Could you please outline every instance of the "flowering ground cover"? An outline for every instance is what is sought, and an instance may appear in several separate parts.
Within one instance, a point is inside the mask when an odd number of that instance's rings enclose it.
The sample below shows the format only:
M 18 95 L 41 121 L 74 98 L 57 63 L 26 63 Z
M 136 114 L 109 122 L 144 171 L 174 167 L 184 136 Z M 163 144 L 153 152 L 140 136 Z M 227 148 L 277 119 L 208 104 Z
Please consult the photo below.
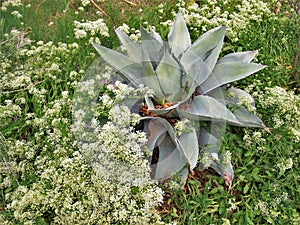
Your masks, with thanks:
M 300 224 L 299 161 L 300 140 L 299 53 L 299 1 L 262 1 L 258 0 L 196 1 L 171 0 L 163 1 L 110 1 L 100 0 L 44 1 L 7 0 L 0 3 L 0 154 L 0 224 L 247 224 Z M 138 129 L 141 117 L 122 105 L 112 107 L 130 97 L 154 94 L 152 90 L 144 86 L 134 88 L 122 82 L 109 82 L 115 71 L 102 62 L 92 44 L 96 44 L 117 50 L 120 46 L 114 27 L 128 36 L 132 40 L 140 44 L 141 36 L 140 26 L 159 33 L 165 41 L 179 11 L 186 24 L 193 44 L 205 32 L 221 25 L 226 26 L 226 34 L 220 57 L 230 53 L 254 50 L 259 52 L 252 61 L 267 66 L 263 70 L 232 84 L 252 95 L 256 106 L 255 114 L 262 120 L 266 128 L 245 128 L 226 125 L 220 145 L 220 151 L 228 153 L 235 173 L 231 185 L 210 168 L 214 159 L 208 157 L 206 170 L 190 172 L 184 185 L 175 177 L 163 184 L 152 179 L 153 173 L 148 161 L 152 153 L 142 150 L 150 135 Z M 184 121 L 174 126 L 181 132 L 188 121 Z M 249 99 L 245 98 L 238 103 L 242 106 L 249 106 Z M 196 165 L 203 164 L 205 158 L 200 153 Z M 203 153 L 205 147 L 198 150 Z

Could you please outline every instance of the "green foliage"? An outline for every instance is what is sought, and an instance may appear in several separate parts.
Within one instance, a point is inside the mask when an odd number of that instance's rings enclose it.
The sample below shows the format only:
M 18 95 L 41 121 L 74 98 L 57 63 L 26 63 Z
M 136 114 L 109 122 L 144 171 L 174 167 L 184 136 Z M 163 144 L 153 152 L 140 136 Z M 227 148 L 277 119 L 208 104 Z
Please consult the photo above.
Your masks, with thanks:
M 165 189 L 164 202 L 159 208 L 159 214 L 166 223 L 191 224 L 299 224 L 299 118 L 299 79 L 296 72 L 299 65 L 293 65 L 299 33 L 299 17 L 290 1 L 243 1 L 239 0 L 215 1 L 177 1 L 173 0 L 161 1 L 107 1 L 97 0 L 93 1 L 107 14 L 102 13 L 89 1 L 35 0 L 31 1 L 7 0 L 0 3 L 0 154 L 0 224 L 139 224 L 160 223 L 158 214 L 153 210 L 161 199 L 160 189 L 152 182 L 148 183 L 149 173 L 142 161 L 143 177 L 147 181 L 143 187 L 129 182 L 127 186 L 123 183 L 117 184 L 112 179 L 123 177 L 134 180 L 131 173 L 124 174 L 122 170 L 128 167 L 118 167 L 107 162 L 116 173 L 96 173 L 82 150 L 78 151 L 78 138 L 72 134 L 74 128 L 72 111 L 74 94 L 85 71 L 95 57 L 90 41 L 97 42 L 113 49 L 119 46 L 114 28 L 118 27 L 134 40 L 141 41 L 140 24 L 150 30 L 149 21 L 154 30 L 166 39 L 176 14 L 180 10 L 190 32 L 192 42 L 209 29 L 222 25 L 228 26 L 222 55 L 256 48 L 260 53 L 252 60 L 268 66 L 264 70 L 234 83 L 236 87 L 242 88 L 254 96 L 258 115 L 272 131 L 228 127 L 219 151 L 225 154 L 231 152 L 232 164 L 235 169 L 235 178 L 230 188 L 224 185 L 225 181 L 208 170 L 200 176 L 196 173 L 188 178 L 185 189 Z M 121 100 L 130 88 L 118 83 L 119 89 L 98 89 L 102 98 L 97 103 L 96 116 L 121 137 L 113 140 L 119 144 L 113 149 L 107 147 L 113 135 L 108 130 L 99 135 L 99 123 L 91 134 L 99 141 L 87 145 L 87 150 L 108 150 L 120 162 L 136 159 L 138 148 L 130 152 L 130 157 L 124 157 L 128 152 L 124 146 L 136 147 L 135 140 L 143 140 L 144 136 L 126 129 L 121 131 L 115 123 L 124 118 L 118 114 L 119 110 L 111 111 L 116 119 L 110 116 L 111 98 L 116 96 Z M 182 120 L 173 128 L 178 136 L 187 134 L 186 127 L 194 124 L 188 120 Z M 249 110 L 253 109 L 244 97 L 240 103 Z M 80 38 L 76 37 L 75 29 L 84 34 Z M 199 163 L 206 163 L 203 156 Z M 229 110 L 237 110 L 231 105 Z M 209 164 L 212 158 L 206 158 Z M 141 160 L 134 160 L 134 165 Z
M 241 82 L 241 84 L 246 86 L 254 82 L 252 80 L 259 80 L 266 86 L 273 86 L 278 85 L 284 87 L 288 87 L 297 89 L 300 83 L 299 78 L 297 75 L 297 68 L 293 68 L 294 61 L 297 50 L 298 52 L 297 45 L 300 31 L 298 25 L 300 21 L 298 15 L 293 10 L 289 8 L 288 14 L 280 14 L 276 17 L 272 17 L 261 21 L 258 24 L 254 23 L 250 24 L 249 29 L 244 32 L 240 35 L 241 42 L 236 48 L 240 50 L 247 49 L 252 46 L 259 51 L 258 60 L 268 66 L 265 70 L 257 74 L 252 77 Z M 255 42 L 251 43 L 253 39 Z
M 96 172 L 78 150 L 78 146 L 71 127 L 73 120 L 72 110 L 74 93 L 77 88 L 78 83 L 82 78 L 84 70 L 93 58 L 93 54 L 86 55 L 86 44 L 82 45 L 73 42 L 67 43 L 57 43 L 40 41 L 34 42 L 23 32 L 14 30 L 5 36 L 0 48 L 1 52 L 0 89 L 1 94 L 0 101 L 0 128 L 1 140 L 0 150 L 1 162 L 1 193 L 0 197 L 1 207 L 0 224 L 98 224 L 109 224 L 113 223 L 124 224 L 137 224 L 137 220 L 142 224 L 150 224 L 159 221 L 154 209 L 162 197 L 160 190 L 149 177 L 148 168 L 142 161 L 134 160 L 141 163 L 137 166 L 140 173 L 143 169 L 147 172 L 141 180 L 143 184 L 137 182 L 133 183 L 132 177 L 127 176 L 128 180 L 115 185 L 114 177 L 104 178 L 100 172 Z M 100 140 L 110 140 L 106 137 L 112 138 L 111 130 L 97 134 Z M 129 129 L 127 134 L 122 133 L 124 140 L 119 144 L 129 143 L 127 138 L 133 132 Z M 138 138 L 144 140 L 143 135 L 131 137 L 131 144 L 139 143 Z M 106 30 L 101 22 L 103 35 Z M 124 154 L 129 150 L 123 146 Z M 131 191 L 138 186 L 138 191 Z M 106 204 L 113 201 L 117 204 Z M 150 198 L 143 200 L 146 195 Z M 124 161 L 130 158 L 125 156 Z M 116 125 L 116 130 L 120 131 Z M 102 144 L 98 143 L 98 147 Z

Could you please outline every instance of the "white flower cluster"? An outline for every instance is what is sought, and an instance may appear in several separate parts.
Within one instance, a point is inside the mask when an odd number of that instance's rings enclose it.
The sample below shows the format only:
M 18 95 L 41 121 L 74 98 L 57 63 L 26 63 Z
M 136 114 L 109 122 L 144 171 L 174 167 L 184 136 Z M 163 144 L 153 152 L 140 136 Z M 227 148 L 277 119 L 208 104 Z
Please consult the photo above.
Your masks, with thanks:
M 192 131 L 193 125 L 191 121 L 185 118 L 186 119 L 181 120 L 176 123 L 174 128 L 175 132 L 178 136 L 180 136 L 184 133 L 188 133 L 188 132 Z
M 90 0 L 81 0 L 81 4 L 84 6 L 86 6 L 90 4 Z
M 269 224 L 274 224 L 279 221 L 282 221 L 283 218 L 287 223 L 292 224 L 298 224 L 298 222 L 300 218 L 300 216 L 296 209 L 291 209 L 290 213 L 288 214 L 291 216 L 282 215 L 283 208 L 286 209 L 286 205 L 291 203 L 290 195 L 290 193 L 287 193 L 285 188 L 282 187 L 280 183 L 272 183 L 269 187 L 267 198 L 262 197 L 262 199 L 258 199 L 257 204 L 256 202 L 255 210 L 259 210 L 260 214 L 266 219 Z
M 84 22 L 74 21 L 75 28 L 74 29 L 75 38 L 78 39 L 86 38 L 87 36 L 90 37 L 90 42 L 100 44 L 100 42 L 99 37 L 95 37 L 98 36 L 109 37 L 108 28 L 106 24 L 102 18 L 99 19 L 95 21 L 90 21 Z
M 264 92 L 256 92 L 252 94 L 258 98 L 259 103 L 264 110 L 272 111 L 272 117 L 268 118 L 271 124 L 271 128 L 276 129 L 285 129 L 289 131 L 292 136 L 294 136 L 296 142 L 300 142 L 300 119 L 299 121 L 300 115 L 300 96 L 295 94 L 291 91 L 287 91 L 280 87 L 276 87 L 272 88 L 266 88 Z
M 178 0 L 178 3 L 176 5 L 183 15 L 186 22 L 193 33 L 198 36 L 204 32 L 221 25 L 225 25 L 227 27 L 227 31 L 226 35 L 230 38 L 231 41 L 236 42 L 239 37 L 239 32 L 245 29 L 250 22 L 251 21 L 261 21 L 264 16 L 272 15 L 269 9 L 267 4 L 263 1 L 251 0 L 241 1 L 241 3 L 237 5 L 236 4 L 236 1 L 232 0 L 224 1 L 219 0 L 213 1 L 203 1 L 199 4 L 195 3 L 187 7 L 184 0 Z M 172 23 L 172 19 L 161 23 L 164 26 L 170 27 Z M 235 10 L 232 13 L 230 7 L 235 4 L 236 6 Z M 177 12 L 173 11 L 173 15 L 175 16 Z
M 204 170 L 205 169 L 209 168 L 214 161 L 219 162 L 220 160 L 217 153 L 211 153 L 205 152 L 202 157 L 200 162 L 201 162 L 202 167 L 200 168 Z
M 22 15 L 18 12 L 20 11 L 13 11 L 11 14 L 14 16 L 19 19 L 20 18 L 22 18 Z
M 281 160 L 281 162 L 277 164 L 277 166 L 281 171 L 285 172 L 287 170 L 292 168 L 293 166 L 293 162 L 292 158 L 287 158 L 289 159 Z
M 141 34 L 139 29 L 131 28 L 125 23 L 122 24 L 122 25 L 117 28 L 121 30 L 124 32 L 129 35 L 130 39 L 131 39 L 136 42 L 140 42 L 141 38 Z
M 64 91 L 61 98 L 50 103 L 43 110 L 41 119 L 32 115 L 28 117 L 27 124 L 37 131 L 30 141 L 8 141 L 6 152 L 11 160 L 8 165 L 15 173 L 19 173 L 24 180 L 28 176 L 27 171 L 37 178 L 35 182 L 28 186 L 20 186 L 5 196 L 9 203 L 6 210 L 13 212 L 13 218 L 8 219 L 13 223 L 32 224 L 46 213 L 51 213 L 53 224 L 110 224 L 114 223 L 121 224 L 156 224 L 160 220 L 155 211 L 155 207 L 162 199 L 162 191 L 150 177 L 149 168 L 146 162 L 142 157 L 140 146 L 146 141 L 144 133 L 135 132 L 131 126 L 127 127 L 128 123 L 135 124 L 138 118 L 124 108 L 114 108 L 111 113 L 112 122 L 107 123 L 106 126 L 94 131 L 98 138 L 98 143 L 83 143 L 82 152 L 86 149 L 96 154 L 92 155 L 98 158 L 94 168 L 96 172 L 86 163 L 86 159 L 76 149 L 77 143 L 69 130 L 70 122 L 69 116 L 71 111 L 72 101 L 69 97 L 68 92 Z M 1 174 L 4 178 L 0 185 L 6 188 L 11 185 L 11 178 L 4 176 L 6 170 L 2 169 Z M 1 217 L 0 224 L 10 224 L 5 218 Z M 33 165 L 31 160 L 36 160 Z
M 6 8 L 12 6 L 15 7 L 22 6 L 23 4 L 21 0 L 6 0 L 2 2 L 1 3 L 1 8 L 0 8 L 2 11 L 6 11 L 8 9 Z
M 152 96 L 154 94 L 153 90 L 149 89 L 150 88 L 143 86 L 145 85 L 139 85 L 139 87 L 138 88 L 134 88 L 130 86 L 119 81 L 117 81 L 113 84 L 111 84 L 107 85 L 107 89 L 111 91 L 115 94 L 115 97 L 114 98 L 116 103 L 120 102 L 125 99 L 132 98 L 140 98 L 146 95 Z
M 17 104 L 15 103 L 11 100 L 5 100 L 3 105 L 0 105 L 0 129 L 1 127 L 3 128 L 14 121 L 16 121 L 21 118 L 22 112 L 21 107 Z
M 287 140 L 291 143 L 286 146 L 285 154 L 292 154 L 292 152 L 298 152 L 299 150 L 296 146 L 300 141 L 300 95 L 295 95 L 292 91 L 287 91 L 280 87 L 274 87 L 270 88 L 268 87 L 263 90 L 259 88 L 260 84 L 256 81 L 255 81 L 258 85 L 255 92 L 253 85 L 249 86 L 248 89 L 257 100 L 257 106 L 259 109 L 261 116 L 260 116 L 264 122 L 270 129 L 255 131 L 252 129 L 244 129 L 245 133 L 243 139 L 246 146 L 255 146 L 258 151 L 263 152 L 271 149 L 268 146 L 268 140 L 273 137 L 273 142 L 278 142 L 278 144 L 272 146 L 272 150 L 278 147 L 280 149 L 282 139 Z M 283 164 L 279 162 L 280 167 L 284 168 Z
M 84 7 L 90 5 L 91 1 L 89 0 L 81 0 L 81 3 Z M 99 2 L 100 3 L 106 1 L 104 0 L 95 0 L 95 2 Z
M 78 52 L 78 48 L 76 44 L 70 44 L 60 43 L 56 46 L 51 41 L 45 44 L 40 40 L 35 47 L 33 44 L 30 48 L 20 48 L 15 54 L 15 58 L 5 57 L 5 54 L 3 54 L 0 70 L 5 75 L 0 77 L 1 88 L 4 94 L 15 93 L 22 93 L 27 91 L 33 95 L 36 102 L 45 102 L 46 100 L 47 91 L 44 85 L 50 80 L 53 84 L 61 83 L 65 78 L 62 68 L 65 68 L 65 59 L 74 57 L 75 53 Z M 78 77 L 68 78 L 70 86 L 76 86 Z M 23 58 L 25 63 L 16 65 L 19 58 Z
M 22 129 L 18 130 L 21 139 L 5 141 L 6 164 L 0 163 L 0 187 L 11 191 L 5 193 L 6 205 L 5 210 L 6 216 L 0 216 L 0 224 L 33 224 L 37 221 L 45 221 L 45 215 L 49 215 L 52 224 L 158 224 L 160 219 L 154 208 L 162 201 L 162 191 L 150 177 L 149 166 L 144 158 L 141 147 L 146 140 L 144 133 L 134 131 L 133 125 L 139 121 L 139 115 L 133 115 L 124 107 L 116 107 L 111 110 L 110 115 L 111 121 L 101 128 L 96 119 L 90 123 L 96 142 L 81 143 L 82 148 L 78 152 L 78 144 L 80 140 L 76 139 L 71 131 L 73 98 L 74 88 L 82 76 L 84 71 L 70 70 L 65 69 L 66 62 L 73 62 L 80 49 L 77 43 L 70 44 L 60 43 L 56 45 L 51 42 L 38 41 L 36 44 L 26 45 L 12 52 L 1 52 L 0 83 L 1 94 L 0 115 L 1 128 L 13 122 L 21 121 Z M 78 127 L 86 128 L 85 119 L 89 111 L 82 110 L 74 112 L 74 119 L 79 121 Z M 81 87 L 85 93 L 97 97 L 95 89 L 96 83 L 92 81 L 88 81 Z M 92 157 L 100 157 L 87 163 L 88 158 L 85 154 L 88 150 L 92 150 Z M 148 93 L 142 86 L 140 91 L 132 91 L 137 95 Z M 117 96 L 121 94 L 119 90 L 115 90 Z M 80 133 L 89 132 L 83 128 Z M 121 83 L 118 88 L 125 90 Z M 24 184 L 16 187 L 17 182 Z M 110 77 L 105 73 L 106 78 Z
M 242 106 L 246 108 L 248 110 L 253 113 L 255 113 L 256 109 L 255 105 L 254 107 L 254 102 L 252 97 L 251 96 L 241 95 L 243 96 L 239 97 L 237 104 L 240 106 Z
M 288 193 L 284 192 L 283 192 L 281 197 L 279 198 L 280 197 L 275 198 L 273 202 L 270 203 L 260 200 L 259 199 L 256 205 L 255 210 L 259 210 L 269 224 L 274 224 L 276 220 L 276 218 L 282 213 L 276 208 L 285 202 L 288 201 Z M 299 215 L 295 215 L 297 214 L 291 216 L 290 221 L 291 221 L 299 219 L 299 216 Z M 297 217 L 298 217 L 298 218 L 294 218 Z
M 110 110 L 109 115 L 109 119 L 115 124 L 121 127 L 127 127 L 131 125 L 135 125 L 139 123 L 140 119 L 140 116 L 137 114 L 132 114 L 128 108 L 129 107 L 124 106 L 120 106 L 116 105 Z
M 231 225 L 230 220 L 225 218 L 222 218 L 223 223 L 221 224 L 224 225 Z
M 126 33 L 127 34 L 131 33 L 130 32 L 130 27 L 125 23 L 122 24 L 122 25 L 117 28 L 119 29 Z
M 201 165 L 201 170 L 207 169 L 208 168 L 213 164 L 220 164 L 226 165 L 230 163 L 231 163 L 231 152 L 229 151 L 224 152 L 218 153 L 214 152 L 210 153 L 208 152 L 204 152 L 200 161 Z M 209 146 L 205 146 L 203 150 L 205 151 L 205 148 L 209 148 Z
M 141 39 L 141 35 L 140 30 L 136 29 L 138 30 L 131 31 L 133 32 L 129 35 L 130 39 L 131 39 L 136 42 L 139 43 Z
M 230 151 L 226 151 L 226 152 L 222 154 L 223 164 L 229 164 L 231 161 L 231 157 L 232 155 Z
M 237 205 L 235 204 L 236 203 L 231 200 L 233 199 L 229 199 L 228 204 L 229 202 L 230 207 L 226 209 L 228 212 L 231 212 L 237 209 Z
M 142 86 L 137 89 L 131 87 L 118 81 L 107 85 L 111 72 L 109 69 L 108 74 L 102 72 L 99 78 L 96 74 L 95 79 L 90 78 L 80 83 L 78 87 L 78 94 L 75 100 L 74 122 L 72 126 L 72 130 L 77 138 L 80 148 L 82 154 L 95 170 L 97 174 L 106 185 L 103 187 L 110 185 L 110 189 L 117 190 L 117 194 L 110 194 L 108 201 L 111 208 L 102 213 L 107 215 L 105 220 L 101 220 L 101 224 L 116 223 L 137 224 L 152 224 L 152 221 L 160 221 L 154 209 L 162 199 L 162 191 L 150 177 L 150 169 L 142 147 L 147 141 L 145 133 L 135 131 L 134 127 L 140 120 L 139 114 L 132 114 L 127 107 L 117 105 L 126 97 L 130 97 L 140 98 L 146 94 L 153 93 L 149 89 Z M 114 94 L 113 98 L 108 94 L 104 93 L 100 98 L 99 104 L 103 104 L 109 109 L 108 120 L 104 124 L 96 119 L 97 113 L 93 108 L 101 85 L 104 85 L 108 91 Z M 107 190 L 109 194 L 113 190 Z
M 162 201 L 162 191 L 150 177 L 150 171 L 148 163 L 145 158 L 142 151 L 141 146 L 147 141 L 144 133 L 135 131 L 132 126 L 139 122 L 139 115 L 131 114 L 129 109 L 124 106 L 114 106 L 109 113 L 109 121 L 101 127 L 95 119 L 92 123 L 93 131 L 86 130 L 82 132 L 94 132 L 96 142 L 83 142 L 80 148 L 83 155 L 89 160 L 96 172 L 98 177 L 102 180 L 102 190 L 106 189 L 107 195 L 103 197 L 106 201 L 105 211 L 101 213 L 106 214 L 106 219 L 100 220 L 102 224 L 120 223 L 133 224 L 152 224 L 153 221 L 158 222 L 159 218 L 155 213 L 154 209 L 158 203 Z
M 255 144 L 255 145 L 260 146 L 265 144 L 266 142 L 266 138 L 265 140 L 264 135 L 266 135 L 266 132 L 264 131 L 254 131 L 246 129 L 245 128 L 245 133 L 243 139 L 244 143 L 245 141 L 246 146 L 251 146 Z

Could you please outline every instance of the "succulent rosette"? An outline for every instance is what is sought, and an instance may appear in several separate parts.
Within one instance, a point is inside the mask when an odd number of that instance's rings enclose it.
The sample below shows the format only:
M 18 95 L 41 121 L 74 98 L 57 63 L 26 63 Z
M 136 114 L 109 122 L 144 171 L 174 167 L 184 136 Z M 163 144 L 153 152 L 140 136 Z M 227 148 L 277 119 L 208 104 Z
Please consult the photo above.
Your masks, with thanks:
M 94 46 L 104 61 L 117 71 L 121 78 L 133 87 L 137 88 L 142 85 L 153 90 L 153 95 L 146 95 L 139 99 L 131 99 L 123 103 L 142 116 L 141 121 L 148 138 L 147 147 L 150 151 L 156 151 L 154 163 L 153 168 L 153 176 L 158 180 L 168 179 L 175 174 L 179 174 L 185 179 L 189 171 L 193 172 L 200 158 L 210 157 L 210 161 L 207 165 L 200 160 L 200 168 L 211 167 L 223 177 L 229 185 L 234 177 L 232 163 L 219 148 L 223 134 L 212 128 L 211 124 L 222 126 L 226 124 L 238 126 L 265 128 L 265 126 L 259 117 L 252 113 L 255 107 L 253 98 L 245 91 L 229 86 L 228 84 L 246 77 L 264 68 L 263 64 L 251 63 L 258 51 L 248 51 L 229 54 L 219 58 L 226 30 L 224 26 L 217 27 L 205 33 L 192 44 L 189 32 L 182 15 L 179 12 L 167 37 L 167 42 L 163 42 L 161 36 L 152 29 L 148 32 L 141 27 L 141 43 L 133 42 L 123 31 L 116 29 L 116 33 L 126 54 L 95 44 Z M 248 99 L 248 108 L 241 104 L 241 99 Z M 183 121 L 185 121 L 185 128 L 179 128 Z

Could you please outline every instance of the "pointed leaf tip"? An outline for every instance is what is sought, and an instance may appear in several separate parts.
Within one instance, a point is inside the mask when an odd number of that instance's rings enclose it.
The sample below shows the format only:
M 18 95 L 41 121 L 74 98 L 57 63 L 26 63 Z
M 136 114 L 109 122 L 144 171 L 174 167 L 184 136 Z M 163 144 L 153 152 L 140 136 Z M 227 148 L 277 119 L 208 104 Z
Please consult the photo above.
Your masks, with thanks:
M 137 61 L 141 61 L 141 59 L 140 48 L 138 44 L 132 40 L 130 38 L 127 34 L 118 28 L 116 28 L 115 31 L 121 44 L 125 49 L 127 54 L 130 58 L 135 60 Z
M 253 51 L 249 51 L 239 52 L 231 53 L 227 55 L 226 55 L 218 60 L 218 64 L 229 62 L 242 62 L 249 63 L 254 59 L 258 52 L 259 51 L 255 50 Z
M 161 37 L 155 30 L 150 27 L 150 32 L 151 36 L 155 39 L 162 45 L 163 45 L 163 41 Z
M 183 17 L 180 12 L 177 15 L 175 20 L 168 35 L 168 41 L 173 53 L 177 57 L 184 52 L 187 48 L 191 46 L 191 41 L 189 32 Z

